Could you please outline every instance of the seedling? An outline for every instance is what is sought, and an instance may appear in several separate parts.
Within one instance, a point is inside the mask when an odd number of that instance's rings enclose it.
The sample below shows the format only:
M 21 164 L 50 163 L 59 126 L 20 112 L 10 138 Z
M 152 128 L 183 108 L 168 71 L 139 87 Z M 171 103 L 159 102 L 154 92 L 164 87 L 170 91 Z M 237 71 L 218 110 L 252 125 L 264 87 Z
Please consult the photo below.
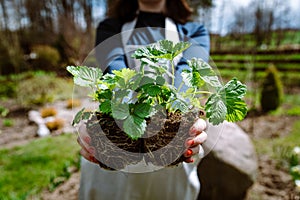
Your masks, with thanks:
M 156 43 L 137 49 L 131 57 L 140 60 L 141 65 L 138 71 L 133 69 L 125 68 L 119 71 L 113 71 L 112 74 L 103 74 L 100 68 L 93 68 L 85 66 L 68 66 L 67 69 L 74 77 L 74 83 L 79 86 L 92 88 L 93 93 L 90 95 L 93 100 L 99 102 L 99 107 L 94 111 L 85 111 L 85 107 L 77 113 L 73 121 L 73 125 L 77 124 L 82 120 L 89 120 L 93 114 L 98 113 L 111 116 L 114 119 L 123 121 L 123 131 L 131 138 L 135 140 L 143 136 L 147 125 L 147 120 L 160 110 L 165 109 L 167 113 L 174 113 L 178 112 L 183 114 L 197 110 L 205 110 L 205 116 L 213 125 L 217 125 L 226 120 L 230 122 L 234 122 L 242 120 L 247 115 L 247 107 L 243 98 L 246 92 L 246 86 L 235 78 L 224 84 L 220 82 L 217 75 L 211 66 L 200 58 L 193 58 L 187 61 L 190 70 L 183 70 L 181 74 L 182 78 L 182 82 L 178 88 L 174 87 L 175 77 L 175 73 L 174 58 L 192 45 L 188 42 L 180 42 L 175 44 L 171 41 L 167 40 L 161 40 Z M 185 85 L 189 88 L 183 91 L 180 89 Z M 172 69 L 168 71 L 168 64 L 165 63 L 170 63 Z M 208 91 L 202 88 L 213 88 Z

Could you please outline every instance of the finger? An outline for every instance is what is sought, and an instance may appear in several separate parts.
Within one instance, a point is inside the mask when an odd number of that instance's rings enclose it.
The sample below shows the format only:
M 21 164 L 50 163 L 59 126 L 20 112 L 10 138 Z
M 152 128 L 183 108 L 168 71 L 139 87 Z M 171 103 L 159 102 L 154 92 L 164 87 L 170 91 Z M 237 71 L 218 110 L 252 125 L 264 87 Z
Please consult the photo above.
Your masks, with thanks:
M 191 157 L 187 158 L 184 160 L 184 162 L 189 163 L 193 163 L 194 161 L 195 160 Z
M 85 125 L 82 125 L 80 126 L 78 132 L 79 130 L 79 135 L 86 144 L 90 144 L 91 140 L 90 136 L 89 136 Z
M 81 149 L 85 149 L 83 150 L 94 156 L 95 154 L 95 148 L 87 144 L 79 137 L 77 137 L 77 140 L 78 144 L 83 148 Z
M 183 155 L 184 155 L 184 157 L 188 158 L 193 156 L 194 155 L 198 154 L 199 150 L 199 145 L 188 149 L 187 149 Z
M 98 163 L 98 160 L 88 152 L 83 149 L 81 149 L 80 152 L 81 155 L 87 160 L 94 163 Z
M 186 140 L 185 145 L 188 148 L 196 146 L 200 144 L 201 144 L 206 141 L 207 137 L 207 133 L 204 131 L 202 131 L 201 134 L 197 135 L 194 137 L 190 137 Z
M 207 126 L 206 121 L 200 118 L 198 119 L 197 119 L 195 123 L 192 126 L 189 131 L 190 135 L 193 136 L 198 135 L 203 131 L 205 130 Z

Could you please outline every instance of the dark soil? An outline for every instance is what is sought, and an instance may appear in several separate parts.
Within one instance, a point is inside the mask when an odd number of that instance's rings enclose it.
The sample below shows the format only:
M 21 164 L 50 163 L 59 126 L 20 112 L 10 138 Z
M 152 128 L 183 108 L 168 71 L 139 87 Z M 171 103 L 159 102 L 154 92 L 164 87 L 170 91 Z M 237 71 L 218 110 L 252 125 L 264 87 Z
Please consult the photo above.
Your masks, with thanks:
M 195 118 L 195 114 L 191 114 L 187 116 L 182 116 L 178 113 L 171 114 L 168 114 L 166 120 L 165 118 L 155 117 L 147 121 L 155 126 L 148 126 L 144 135 L 138 139 L 131 139 L 126 133 L 122 131 L 120 124 L 112 118 L 108 116 L 98 114 L 98 117 L 94 116 L 88 123 L 87 129 L 92 141 L 92 146 L 94 146 L 96 150 L 96 157 L 99 161 L 100 166 L 106 169 L 114 169 L 119 170 L 123 169 L 128 165 L 132 165 L 136 164 L 144 159 L 146 163 L 151 163 L 157 166 L 173 166 L 178 164 L 183 161 L 182 155 L 185 149 L 185 142 L 189 136 L 188 131 L 192 124 Z

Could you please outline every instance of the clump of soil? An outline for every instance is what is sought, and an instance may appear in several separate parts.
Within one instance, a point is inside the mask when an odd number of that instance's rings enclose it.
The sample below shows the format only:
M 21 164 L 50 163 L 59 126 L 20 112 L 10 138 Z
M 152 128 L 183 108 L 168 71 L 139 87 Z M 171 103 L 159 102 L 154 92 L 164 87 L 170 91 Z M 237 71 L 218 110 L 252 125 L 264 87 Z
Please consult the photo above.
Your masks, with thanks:
M 182 116 L 178 113 L 173 113 L 171 114 L 167 114 L 167 118 L 161 118 L 155 117 L 148 121 L 149 123 L 158 125 L 162 123 L 163 127 L 148 126 L 142 138 L 139 138 L 135 140 L 130 138 L 120 127 L 120 122 L 116 122 L 111 116 L 103 115 L 93 116 L 91 120 L 88 121 L 87 126 L 87 130 L 91 138 L 91 144 L 96 150 L 96 157 L 99 162 L 99 164 L 102 168 L 119 170 L 123 169 L 127 166 L 136 164 L 143 160 L 147 163 L 151 163 L 157 166 L 171 166 L 176 165 L 183 161 L 182 155 L 185 149 L 185 142 L 189 136 L 189 129 L 194 121 L 195 117 L 194 113 Z

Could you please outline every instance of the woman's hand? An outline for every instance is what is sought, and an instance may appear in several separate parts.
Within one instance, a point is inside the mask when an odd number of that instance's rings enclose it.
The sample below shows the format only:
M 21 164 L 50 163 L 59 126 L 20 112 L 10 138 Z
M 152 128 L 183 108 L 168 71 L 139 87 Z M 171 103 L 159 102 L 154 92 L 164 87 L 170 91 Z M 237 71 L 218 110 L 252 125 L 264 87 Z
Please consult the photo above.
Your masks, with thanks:
M 203 130 L 205 130 L 207 126 L 206 121 L 200 118 L 193 124 L 194 125 L 190 128 L 189 133 L 191 137 L 187 139 L 186 144 L 187 149 L 183 155 L 185 158 L 184 162 L 190 163 L 194 162 L 192 156 L 198 154 L 200 150 L 201 147 L 202 149 L 201 144 L 207 139 L 207 135 L 205 131 Z
M 91 143 L 91 139 L 87 132 L 86 127 L 85 125 L 81 125 L 79 129 L 79 135 L 77 139 L 78 144 L 81 146 L 80 154 L 87 160 L 91 162 L 96 163 L 98 164 L 98 160 L 95 157 L 95 148 L 90 145 Z

